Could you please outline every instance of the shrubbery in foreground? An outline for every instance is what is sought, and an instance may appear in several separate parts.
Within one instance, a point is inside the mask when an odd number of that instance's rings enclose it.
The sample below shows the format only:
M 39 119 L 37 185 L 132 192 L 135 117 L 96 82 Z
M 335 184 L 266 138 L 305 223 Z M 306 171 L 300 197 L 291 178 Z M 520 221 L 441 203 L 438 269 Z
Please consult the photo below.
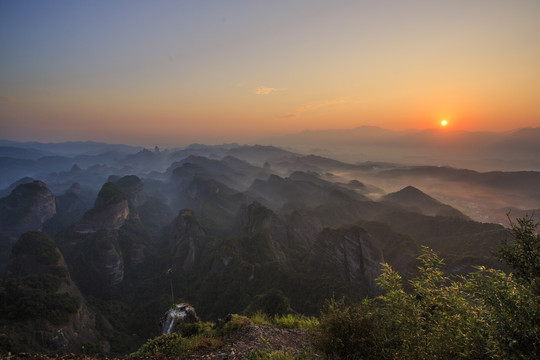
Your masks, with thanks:
M 383 275 L 377 280 L 385 293 L 374 299 L 367 299 L 360 304 L 348 306 L 342 301 L 330 300 L 321 314 L 320 326 L 311 331 L 314 347 L 329 358 L 354 359 L 536 359 L 540 350 L 540 305 L 539 296 L 531 282 L 518 280 L 514 275 L 478 266 L 476 272 L 452 279 L 444 275 L 441 269 L 443 262 L 432 250 L 425 248 L 420 258 L 419 276 L 409 282 L 414 290 L 410 294 L 404 290 L 401 277 L 387 264 L 383 265 Z

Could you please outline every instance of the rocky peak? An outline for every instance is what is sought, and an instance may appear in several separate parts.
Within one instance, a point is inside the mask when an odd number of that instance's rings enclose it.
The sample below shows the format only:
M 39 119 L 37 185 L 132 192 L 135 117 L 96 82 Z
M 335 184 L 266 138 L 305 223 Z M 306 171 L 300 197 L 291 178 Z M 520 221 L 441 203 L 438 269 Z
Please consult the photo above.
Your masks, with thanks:
M 140 178 L 134 175 L 129 175 L 121 178 L 116 181 L 115 182 L 127 196 L 128 200 L 133 206 L 138 207 L 144 204 L 146 200 L 146 195 L 144 191 L 144 185 Z
M 71 187 L 67 190 L 66 189 L 66 194 L 71 193 L 78 195 L 82 194 L 81 193 L 81 187 L 79 183 L 78 182 L 74 182 Z
M 46 351 L 58 352 L 63 351 L 80 352 L 82 345 L 89 343 L 100 344 L 104 350 L 109 350 L 109 344 L 100 340 L 95 323 L 95 315 L 88 308 L 78 288 L 71 279 L 63 258 L 55 243 L 46 235 L 40 232 L 32 231 L 23 234 L 13 247 L 11 257 L 6 270 L 4 283 L 10 285 L 5 287 L 3 302 L 7 316 L 3 321 L 11 326 L 14 335 L 28 344 Z M 40 339 L 34 336 L 39 333 Z
M 289 245 L 292 246 L 310 250 L 318 235 L 322 231 L 322 226 L 307 217 L 304 216 L 297 211 L 293 211 L 289 216 L 287 220 Z
M 127 196 L 120 187 L 116 184 L 112 182 L 106 182 L 102 187 L 96 199 L 95 204 L 95 208 L 104 207 L 108 205 L 120 203 L 127 200 Z
M 381 200 L 386 202 L 393 203 L 419 213 L 430 216 L 449 216 L 463 218 L 467 218 L 466 216 L 456 209 L 448 205 L 444 204 L 413 186 L 408 186 L 398 191 L 384 196 Z
M 82 219 L 74 225 L 74 230 L 83 233 L 94 232 L 100 229 L 116 230 L 122 226 L 129 215 L 129 209 L 127 196 L 117 184 L 110 182 L 104 184 L 97 197 L 94 208 L 86 212 Z
M 169 249 L 180 261 L 180 265 L 184 271 L 190 271 L 193 267 L 199 257 L 200 252 L 207 242 L 207 236 L 205 231 L 191 210 L 184 209 L 180 211 L 178 215 L 169 227 L 169 230 L 165 238 Z
M 261 232 L 268 232 L 272 239 L 284 246 L 288 246 L 287 226 L 274 212 L 256 201 L 250 204 L 250 205 L 241 207 L 239 213 L 238 219 L 240 227 L 244 233 L 251 236 Z
M 18 185 L 7 198 L 0 199 L 0 232 L 14 240 L 18 238 L 22 233 L 33 230 L 41 230 L 44 222 L 53 217 L 56 212 L 56 208 L 55 199 L 53 194 L 42 181 L 37 180 L 32 182 Z

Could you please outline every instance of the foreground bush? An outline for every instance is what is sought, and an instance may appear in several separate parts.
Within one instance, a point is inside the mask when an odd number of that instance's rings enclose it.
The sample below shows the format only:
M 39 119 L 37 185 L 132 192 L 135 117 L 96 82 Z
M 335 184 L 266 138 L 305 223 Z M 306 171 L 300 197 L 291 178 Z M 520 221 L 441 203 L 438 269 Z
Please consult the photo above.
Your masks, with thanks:
M 351 306 L 346 306 L 343 300 L 337 301 L 333 299 L 327 302 L 321 314 L 319 325 L 313 328 L 310 334 L 315 350 L 324 354 L 328 357 L 334 359 L 349 359 L 364 358 L 366 359 L 377 358 L 381 353 L 380 349 L 377 349 L 378 344 L 377 337 L 377 324 L 372 311 L 372 304 L 367 300 L 362 303 Z
M 204 337 L 200 335 L 191 337 L 182 337 L 182 335 L 178 333 L 173 333 L 171 334 L 165 334 L 149 340 L 138 349 L 140 350 L 130 355 L 133 357 L 142 357 L 153 356 L 158 354 L 162 354 L 168 356 L 183 356 L 188 355 L 199 349 L 216 349 L 222 346 L 222 342 L 216 339 Z
M 410 294 L 404 290 L 401 277 L 385 263 L 382 276 L 377 280 L 385 293 L 379 297 L 365 301 L 360 305 L 347 306 L 342 302 L 330 301 L 322 312 L 319 325 L 312 333 L 314 347 L 329 358 L 358 359 L 536 359 L 540 350 L 540 301 L 531 284 L 517 280 L 512 274 L 480 267 L 468 276 L 452 279 L 444 275 L 441 269 L 443 262 L 433 251 L 426 248 L 420 258 L 419 276 L 409 282 L 413 290 Z

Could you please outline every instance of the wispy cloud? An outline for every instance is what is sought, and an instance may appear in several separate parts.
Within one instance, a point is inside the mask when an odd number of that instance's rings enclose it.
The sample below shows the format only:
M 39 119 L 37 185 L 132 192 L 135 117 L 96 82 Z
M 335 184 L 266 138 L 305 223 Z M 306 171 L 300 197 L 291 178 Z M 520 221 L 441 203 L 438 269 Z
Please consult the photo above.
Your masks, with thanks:
M 302 112 L 318 110 L 318 109 L 329 106 L 338 104 L 345 103 L 345 99 L 332 99 L 334 100 L 329 100 L 321 103 L 313 104 L 307 104 L 300 107 L 297 111 L 298 112 Z
M 251 91 L 255 94 L 260 95 L 267 95 L 272 93 L 272 92 L 284 90 L 282 89 L 269 87 L 263 86 L 259 86 L 255 88 L 254 87 Z
M 291 118 L 296 116 L 296 114 L 290 113 L 286 114 L 284 114 L 278 117 L 281 118 Z

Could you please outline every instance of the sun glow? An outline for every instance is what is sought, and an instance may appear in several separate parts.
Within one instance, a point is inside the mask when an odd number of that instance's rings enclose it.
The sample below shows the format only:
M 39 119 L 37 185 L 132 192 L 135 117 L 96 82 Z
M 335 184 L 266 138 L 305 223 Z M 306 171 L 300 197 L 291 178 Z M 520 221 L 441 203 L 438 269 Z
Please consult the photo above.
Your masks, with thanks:
M 442 120 L 441 123 L 442 126 L 446 126 L 448 124 L 447 120 Z

